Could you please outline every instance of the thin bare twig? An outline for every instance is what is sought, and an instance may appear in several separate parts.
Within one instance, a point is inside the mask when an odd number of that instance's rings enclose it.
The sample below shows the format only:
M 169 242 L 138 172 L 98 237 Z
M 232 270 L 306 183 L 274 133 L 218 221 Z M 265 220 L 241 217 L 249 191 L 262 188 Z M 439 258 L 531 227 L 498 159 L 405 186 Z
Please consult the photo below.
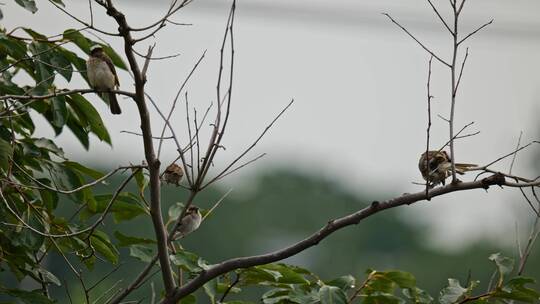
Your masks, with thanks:
M 467 35 L 463 38 L 457 43 L 459 45 L 478 32 L 487 26 L 493 23 L 494 20 L 493 19 L 488 22 L 484 24 L 472 32 Z
M 520 131 L 520 135 L 519 135 L 517 143 L 516 150 L 512 158 L 512 159 L 509 170 L 509 174 L 512 174 L 512 170 L 516 159 L 517 153 L 517 149 L 519 149 L 523 133 L 523 131 Z
M 132 283 L 131 283 L 117 295 L 112 298 L 108 301 L 106 303 L 114 304 L 118 304 L 119 303 L 128 295 L 134 290 L 138 288 L 139 284 L 143 281 L 150 272 L 153 267 L 157 261 L 158 259 L 158 255 L 155 255 L 151 261 L 146 266 L 133 281 Z
M 236 276 L 234 281 L 230 284 L 229 284 L 227 288 L 223 294 L 219 301 L 219 303 L 223 303 L 226 297 L 230 292 L 235 285 L 239 283 L 241 274 L 235 272 L 235 274 Z
M 431 0 L 427 0 L 430 5 L 440 20 L 448 31 L 453 35 L 453 33 L 449 26 L 442 16 L 441 15 L 438 10 L 434 5 Z
M 271 128 L 274 124 L 287 110 L 294 102 L 293 98 L 280 112 L 266 127 L 256 140 L 248 147 L 236 158 L 227 166 L 215 177 L 205 184 L 201 189 L 203 189 L 219 179 L 233 166 L 258 144 L 258 143 Z
M 390 16 L 388 13 L 381 13 L 386 16 L 395 24 L 399 27 L 408 35 L 415 41 L 426 51 L 432 56 L 444 65 L 448 67 L 451 67 L 451 65 L 437 55 L 427 47 L 413 35 L 404 27 Z
M 540 214 L 537 214 L 534 222 L 531 228 L 531 232 L 530 232 L 527 244 L 524 251 L 522 253 L 520 250 L 520 259 L 519 266 L 517 274 L 522 275 L 525 269 L 526 264 L 531 252 L 540 232 Z
M 429 164 L 429 160 L 430 138 L 430 131 L 432 123 L 431 116 L 431 101 L 433 97 L 431 94 L 430 83 L 431 85 L 432 64 L 433 56 L 431 56 L 428 63 L 428 74 L 426 88 L 427 86 L 427 111 L 428 121 L 426 131 L 426 153 L 425 151 L 426 159 L 426 164 Z M 429 193 L 430 183 L 428 180 L 426 183 L 426 195 Z M 438 13 L 432 3 L 428 0 L 428 1 L 432 6 L 434 10 Z M 446 24 L 441 16 L 441 20 Z
M 466 48 L 466 51 L 464 59 L 463 59 L 459 75 L 456 85 L 455 89 L 454 90 L 454 94 L 457 94 L 457 92 L 459 85 L 460 85 L 462 76 L 466 62 L 467 59 L 469 54 L 469 48 Z
M 6 207 L 14 217 L 22 223 L 24 227 L 42 236 L 48 237 L 52 239 L 57 238 L 71 237 L 83 234 L 88 232 L 92 233 L 95 228 L 104 221 L 107 215 L 113 204 L 116 200 L 118 196 L 139 169 L 138 169 L 133 173 L 120 184 L 111 198 L 103 212 L 97 220 L 90 226 L 81 230 L 75 232 L 62 234 L 52 234 L 46 233 L 34 228 L 23 219 L 18 214 L 10 205 L 4 195 L 2 190 L 0 188 L 0 197 Z

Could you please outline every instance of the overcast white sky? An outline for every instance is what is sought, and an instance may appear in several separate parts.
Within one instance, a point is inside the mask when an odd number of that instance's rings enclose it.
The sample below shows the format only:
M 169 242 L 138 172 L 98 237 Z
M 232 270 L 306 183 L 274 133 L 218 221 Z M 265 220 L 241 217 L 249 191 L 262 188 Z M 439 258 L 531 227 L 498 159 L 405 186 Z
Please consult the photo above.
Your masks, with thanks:
M 217 161 L 218 168 L 243 150 L 292 97 L 297 101 L 252 153 L 252 157 L 264 152 L 269 156 L 226 182 L 237 188 L 250 174 L 275 164 L 317 173 L 339 181 L 351 189 L 393 195 L 421 190 L 411 182 L 421 182 L 417 167 L 419 154 L 425 149 L 427 53 L 384 17 L 380 12 L 388 12 L 443 57 L 449 58 L 451 40 L 427 4 L 422 1 L 387 0 L 369 1 L 338 0 L 326 1 L 301 0 L 285 1 L 239 0 L 235 30 L 236 63 L 233 112 L 229 130 L 224 143 L 227 149 Z M 494 24 L 465 43 L 470 49 L 457 104 L 457 129 L 474 120 L 472 131 L 482 131 L 479 135 L 456 142 L 457 162 L 486 163 L 514 149 L 520 131 L 524 130 L 523 143 L 538 138 L 540 46 L 540 3 L 536 1 L 468 0 L 463 16 L 462 33 L 467 33 L 493 17 Z M 218 53 L 230 2 L 222 0 L 206 1 L 196 1 L 173 19 L 178 22 L 193 23 L 190 27 L 167 26 L 156 38 L 155 57 L 178 53 L 182 55 L 171 60 L 153 62 L 149 70 L 148 90 L 164 110 L 168 109 L 180 83 L 203 51 L 208 55 L 188 86 L 190 102 L 202 112 L 214 98 Z M 466 244 L 481 236 L 496 238 L 506 235 L 512 244 L 516 221 L 523 232 L 528 226 L 521 215 L 529 212 L 518 191 L 492 190 L 487 194 L 481 191 L 453 194 L 403 209 L 409 220 L 434 223 L 434 241 L 440 246 Z M 111 116 L 101 101 L 96 103 L 113 137 L 114 149 L 94 140 L 91 153 L 86 153 L 68 132 L 57 139 L 74 158 L 108 165 L 141 161 L 143 157 L 141 140 L 120 130 L 138 131 L 139 122 L 134 103 L 124 100 L 122 116 Z M 35 18 L 9 1 L 4 8 L 4 27 L 35 26 L 48 35 L 58 33 L 68 26 L 80 27 L 45 2 L 39 4 L 40 9 Z M 133 25 L 145 25 L 162 15 L 168 1 L 118 1 Z M 449 116 L 449 71 L 434 62 L 432 85 L 434 113 Z M 540 151 L 536 148 L 520 154 L 514 169 L 515 174 L 533 175 L 532 156 Z M 431 140 L 437 148 L 448 140 L 447 123 L 435 117 Z M 186 136 L 184 105 L 171 121 L 182 138 Z M 96 7 L 94 16 L 100 28 L 116 29 L 100 7 Z M 85 19 L 88 15 L 87 1 L 74 1 L 66 7 Z M 165 147 L 164 163 L 176 157 L 172 143 Z M 128 90 L 132 86 L 129 74 L 120 74 L 122 88 Z M 157 114 L 153 116 L 155 134 L 160 132 L 162 124 Z M 38 133 L 50 136 L 53 132 L 45 123 Z M 120 41 L 105 37 L 119 52 L 122 48 Z M 448 1 L 436 1 L 444 12 L 449 10 Z M 143 53 L 150 41 L 137 47 Z M 496 168 L 507 170 L 508 161 Z M 80 81 L 69 85 L 76 88 Z

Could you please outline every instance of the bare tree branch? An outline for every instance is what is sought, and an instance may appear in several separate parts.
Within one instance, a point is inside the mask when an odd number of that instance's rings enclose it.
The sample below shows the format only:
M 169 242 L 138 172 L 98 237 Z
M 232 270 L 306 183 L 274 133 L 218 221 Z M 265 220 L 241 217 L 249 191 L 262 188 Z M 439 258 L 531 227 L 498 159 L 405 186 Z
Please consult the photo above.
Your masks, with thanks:
M 156 155 L 154 150 L 149 112 L 146 103 L 145 83 L 139 65 L 136 60 L 133 50 L 134 41 L 127 21 L 125 15 L 116 9 L 111 0 L 106 0 L 106 2 L 102 1 L 97 2 L 106 9 L 108 15 L 114 18 L 119 27 L 118 30 L 124 41 L 124 52 L 128 60 L 131 71 L 135 81 L 135 95 L 133 98 L 137 104 L 143 136 L 143 141 L 146 161 L 149 169 L 150 208 L 153 226 L 156 237 L 159 261 L 161 266 L 161 271 L 166 294 L 170 294 L 175 287 L 171 264 L 169 258 L 167 243 L 167 232 L 164 226 L 161 210 L 160 173 L 160 162 Z
M 472 32 L 467 35 L 458 42 L 458 46 L 459 45 L 478 32 L 487 26 L 492 24 L 494 20 L 493 19 L 488 22 L 484 24 Z
M 409 205 L 424 200 L 428 198 L 424 190 L 416 193 L 403 195 L 383 202 L 374 202 L 369 206 L 356 212 L 337 219 L 331 220 L 322 228 L 310 236 L 288 247 L 272 252 L 260 255 L 236 258 L 227 260 L 210 267 L 197 276 L 191 281 L 181 287 L 176 288 L 172 296 L 165 299 L 160 303 L 168 304 L 172 304 L 195 291 L 207 282 L 220 275 L 236 269 L 249 267 L 266 264 L 285 259 L 316 245 L 321 241 L 333 233 L 345 227 L 358 224 L 364 219 L 381 211 L 404 205 Z M 489 189 L 490 186 L 497 185 L 510 185 L 501 174 L 495 174 L 491 176 L 478 181 L 457 183 L 448 184 L 448 185 L 432 189 L 428 194 L 431 198 L 454 192 L 476 189 Z
M 399 27 L 408 35 L 415 41 L 426 51 L 432 56 L 444 65 L 448 67 L 452 66 L 444 60 L 442 59 L 438 56 L 432 51 L 428 48 L 404 27 L 395 20 L 387 13 L 383 13 L 383 15 L 387 16 L 391 21 Z

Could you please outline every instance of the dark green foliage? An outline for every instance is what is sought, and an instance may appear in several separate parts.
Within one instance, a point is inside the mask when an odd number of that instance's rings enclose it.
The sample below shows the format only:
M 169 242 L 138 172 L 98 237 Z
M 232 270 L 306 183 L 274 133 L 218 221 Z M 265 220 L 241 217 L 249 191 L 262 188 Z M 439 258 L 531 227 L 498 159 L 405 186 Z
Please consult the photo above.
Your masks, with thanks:
M 84 147 L 89 149 L 89 134 L 111 145 L 110 136 L 99 114 L 91 103 L 82 94 L 72 94 L 45 99 L 31 99 L 3 98 L 0 104 L 0 215 L 2 224 L 0 228 L 0 271 L 11 273 L 12 277 L 19 281 L 30 278 L 44 286 L 60 286 L 64 282 L 55 272 L 44 268 L 42 260 L 52 255 L 69 257 L 72 263 L 80 263 L 92 270 L 97 256 L 114 265 L 119 262 L 119 252 L 108 233 L 97 229 L 87 229 L 95 217 L 101 215 L 111 198 L 110 194 L 96 194 L 88 187 L 64 195 L 55 189 L 72 190 L 82 186 L 88 182 L 102 177 L 103 173 L 71 160 L 67 160 L 61 147 L 57 146 L 52 139 L 34 137 L 35 126 L 29 112 L 42 116 L 59 136 L 66 128 L 72 131 Z M 64 48 L 77 41 L 50 39 L 34 30 L 22 28 L 29 38 L 8 34 L 5 29 L 0 29 L 0 95 L 46 95 L 64 91 L 56 86 L 57 74 L 69 82 L 76 77 L 85 76 L 85 59 Z M 119 195 L 117 201 L 110 209 L 116 221 L 129 220 L 146 212 L 140 205 L 139 197 L 126 192 Z M 0 285 L 0 294 L 16 297 L 25 303 L 53 303 L 43 295 L 43 289 L 31 290 L 22 290 Z M 25 74 L 33 79 L 34 85 L 20 84 L 14 81 L 19 74 Z M 37 9 L 34 1 L 15 1 L 33 14 Z M 126 67 L 116 54 L 115 62 L 121 69 Z M 66 234 L 72 234 L 81 230 L 85 231 L 69 237 L 55 237 Z M 65 211 L 79 209 L 79 217 Z M 77 39 L 86 39 L 91 43 L 95 43 L 78 33 Z

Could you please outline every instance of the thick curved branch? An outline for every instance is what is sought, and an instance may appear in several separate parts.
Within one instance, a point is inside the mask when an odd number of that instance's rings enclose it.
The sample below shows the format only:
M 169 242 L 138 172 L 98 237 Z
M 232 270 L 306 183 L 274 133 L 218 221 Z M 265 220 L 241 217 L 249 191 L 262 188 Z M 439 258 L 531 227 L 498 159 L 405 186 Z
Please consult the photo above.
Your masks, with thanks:
M 232 270 L 266 264 L 282 260 L 297 254 L 307 249 L 316 245 L 321 241 L 333 233 L 345 227 L 358 224 L 364 219 L 381 211 L 404 205 L 408 205 L 431 198 L 453 192 L 477 189 L 487 189 L 491 186 L 496 185 L 509 185 L 502 174 L 495 174 L 491 176 L 478 181 L 455 183 L 433 189 L 428 194 L 423 190 L 417 193 L 407 194 L 382 202 L 374 201 L 370 206 L 353 213 L 337 219 L 331 220 L 323 227 L 312 235 L 301 241 L 290 246 L 267 254 L 230 259 L 215 265 L 204 271 L 188 283 L 175 290 L 173 295 L 162 301 L 162 303 L 167 304 L 175 303 L 179 300 L 195 291 L 209 281 L 219 276 Z

